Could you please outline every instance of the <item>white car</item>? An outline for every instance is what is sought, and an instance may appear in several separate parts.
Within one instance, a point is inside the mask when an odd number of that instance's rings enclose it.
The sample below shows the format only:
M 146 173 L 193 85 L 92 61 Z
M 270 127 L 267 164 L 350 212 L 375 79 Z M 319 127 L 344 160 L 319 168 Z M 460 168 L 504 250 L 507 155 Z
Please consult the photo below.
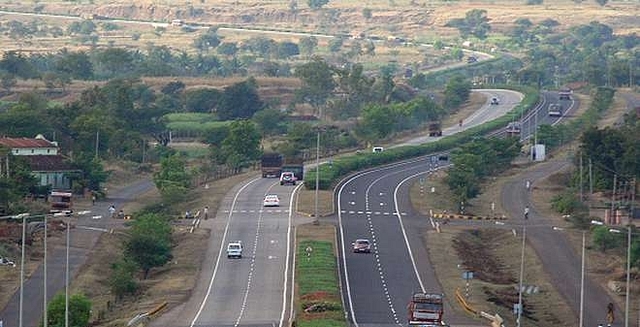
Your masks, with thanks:
M 229 242 L 227 248 L 227 257 L 230 258 L 242 258 L 242 253 L 243 249 L 242 242 L 240 241 L 232 241 L 234 242 Z
M 278 195 L 274 194 L 267 194 L 264 199 L 263 204 L 264 207 L 279 207 L 280 205 L 279 199 Z
M 0 258 L 0 266 L 9 266 L 14 267 L 16 266 L 14 262 L 8 259 L 1 257 Z

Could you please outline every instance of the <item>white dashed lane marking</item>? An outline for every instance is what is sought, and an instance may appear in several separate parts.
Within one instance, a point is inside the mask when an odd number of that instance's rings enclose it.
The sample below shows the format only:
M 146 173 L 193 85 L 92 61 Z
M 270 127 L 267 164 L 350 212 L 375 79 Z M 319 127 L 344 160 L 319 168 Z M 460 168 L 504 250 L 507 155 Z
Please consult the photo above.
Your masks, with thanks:
M 395 212 L 383 212 L 375 211 L 377 212 L 367 211 L 357 211 L 357 212 L 352 210 L 346 211 L 348 210 L 341 210 L 342 215 L 343 214 L 349 214 L 354 215 L 352 214 L 364 215 L 362 214 L 369 215 L 375 215 L 373 216 L 380 215 L 388 216 L 391 215 L 397 215 L 397 213 Z M 401 212 L 400 215 L 405 216 L 409 215 L 405 212 Z

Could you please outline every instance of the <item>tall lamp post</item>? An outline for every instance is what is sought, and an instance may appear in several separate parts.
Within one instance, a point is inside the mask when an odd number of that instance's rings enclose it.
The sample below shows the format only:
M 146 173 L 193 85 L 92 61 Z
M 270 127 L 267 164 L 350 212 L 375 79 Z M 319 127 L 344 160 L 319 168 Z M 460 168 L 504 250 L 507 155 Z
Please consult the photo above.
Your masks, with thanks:
M 526 222 L 523 226 L 522 248 L 521 255 L 520 277 L 519 280 L 518 301 L 517 314 L 517 319 L 516 321 L 517 327 L 521 327 L 521 316 L 523 308 L 522 301 L 522 293 L 524 273 L 524 258 L 526 242 Z
M 318 208 L 319 186 L 319 176 L 320 172 L 319 169 L 320 161 L 319 163 L 320 155 L 320 136 L 321 130 L 319 127 L 317 130 L 316 154 L 316 165 L 315 188 L 315 209 L 313 225 L 314 223 L 315 225 L 319 224 L 318 212 Z
M 579 319 L 579 323 L 578 327 L 584 327 L 584 294 L 585 272 L 585 261 L 586 239 L 586 231 L 582 231 L 582 238 L 581 261 L 581 271 L 580 294 L 580 300 Z M 553 230 L 560 231 L 564 230 L 564 228 L 553 226 L 552 227 Z

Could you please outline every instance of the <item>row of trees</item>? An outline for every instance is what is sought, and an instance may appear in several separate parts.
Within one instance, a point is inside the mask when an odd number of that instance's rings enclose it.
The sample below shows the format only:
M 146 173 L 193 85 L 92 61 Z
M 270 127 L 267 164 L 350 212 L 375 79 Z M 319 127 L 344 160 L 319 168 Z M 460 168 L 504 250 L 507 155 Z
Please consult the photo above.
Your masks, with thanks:
M 475 198 L 480 192 L 481 188 L 481 184 L 488 176 L 495 176 L 509 168 L 512 160 L 520 153 L 521 145 L 518 138 L 509 137 L 507 138 L 501 138 L 479 139 L 461 146 L 452 152 L 451 159 L 453 167 L 448 170 L 448 174 L 446 182 L 451 190 L 456 196 L 459 202 L 465 202 L 470 199 Z

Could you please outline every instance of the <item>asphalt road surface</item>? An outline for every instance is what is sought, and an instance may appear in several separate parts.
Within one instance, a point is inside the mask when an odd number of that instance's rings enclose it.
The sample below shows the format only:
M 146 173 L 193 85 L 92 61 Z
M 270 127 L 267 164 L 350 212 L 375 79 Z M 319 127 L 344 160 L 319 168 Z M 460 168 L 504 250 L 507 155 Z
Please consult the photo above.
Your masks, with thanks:
M 123 224 L 121 220 L 111 219 L 108 213 L 108 207 L 113 203 L 118 209 L 127 201 L 155 187 L 150 180 L 142 180 L 118 190 L 113 190 L 109 195 L 109 199 L 97 202 L 91 209 L 91 213 L 84 216 L 75 216 L 71 218 L 70 222 L 75 228 L 70 229 L 69 261 L 70 281 L 77 274 L 80 268 L 86 261 L 98 239 L 97 235 L 117 225 Z M 44 265 L 41 264 L 31 277 L 25 280 L 24 287 L 23 314 L 22 327 L 37 327 L 44 315 Z M 48 246 L 47 269 L 47 297 L 49 302 L 58 292 L 64 292 L 66 264 L 66 246 L 60 246 L 56 247 Z M 12 327 L 19 326 L 20 314 L 20 293 L 18 288 L 6 306 L 0 313 L 0 320 L 4 322 L 4 327 Z
M 580 300 L 581 262 L 580 253 L 576 253 L 569 242 L 566 233 L 552 230 L 552 222 L 546 217 L 539 214 L 531 202 L 531 193 L 525 188 L 524 181 L 529 180 L 535 186 L 536 181 L 553 174 L 565 166 L 570 162 L 553 160 L 539 165 L 532 170 L 505 184 L 502 190 L 501 201 L 504 208 L 515 224 L 524 224 L 523 210 L 526 205 L 531 205 L 529 218 L 526 222 L 527 228 L 527 241 L 533 249 L 545 268 L 545 272 L 550 276 L 552 285 L 567 302 L 574 312 L 577 324 L 580 308 Z M 584 326 L 597 326 L 602 323 L 606 326 L 607 304 L 614 302 L 600 285 L 591 280 L 587 274 L 585 279 L 584 292 Z M 618 317 L 612 326 L 622 326 L 620 317 L 622 312 L 617 308 L 615 313 Z
M 205 261 L 192 297 L 188 302 L 172 310 L 153 321 L 153 326 L 202 326 L 215 327 L 238 326 L 283 326 L 288 323 L 291 293 L 290 282 L 292 267 L 292 196 L 297 186 L 280 186 L 278 179 L 268 178 L 257 178 L 245 182 L 229 192 L 214 219 L 202 222 L 201 226 L 212 230 Z M 242 259 L 226 258 L 226 246 L 229 241 L 242 241 L 244 249 Z M 263 208 L 263 199 L 266 194 L 277 194 L 280 199 L 280 207 Z
M 422 177 L 438 167 L 437 157 L 425 156 L 419 158 L 358 173 L 342 182 L 337 188 L 336 198 L 339 229 L 340 269 L 342 275 L 344 300 L 349 319 L 354 325 L 363 327 L 396 326 L 406 324 L 406 305 L 414 292 L 443 292 L 431 266 L 427 250 L 423 244 L 424 231 L 430 226 L 428 220 L 413 211 L 408 195 L 409 181 Z M 488 100 L 477 112 L 465 119 L 462 127 L 457 125 L 443 129 L 443 136 L 450 135 L 504 115 L 521 101 L 522 95 L 516 92 L 497 90 L 477 90 L 486 94 Z M 476 322 L 467 318 L 452 315 L 452 299 L 447 299 L 445 310 L 446 321 L 453 326 L 472 325 Z M 373 244 L 372 253 L 352 253 L 350 243 L 359 238 L 369 239 Z M 421 137 L 406 144 L 418 144 L 439 139 L 431 137 Z M 489 100 L 495 96 L 501 100 L 499 105 L 490 105 Z

